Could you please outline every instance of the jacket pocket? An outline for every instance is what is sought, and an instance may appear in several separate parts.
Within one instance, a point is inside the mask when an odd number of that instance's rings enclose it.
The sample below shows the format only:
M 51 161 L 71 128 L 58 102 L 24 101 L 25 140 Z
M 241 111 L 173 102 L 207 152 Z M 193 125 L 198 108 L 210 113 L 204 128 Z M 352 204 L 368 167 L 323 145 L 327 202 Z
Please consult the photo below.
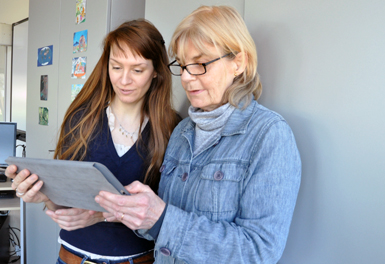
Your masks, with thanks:
M 198 211 L 215 221 L 222 220 L 231 220 L 235 215 L 238 210 L 241 193 L 241 180 L 244 176 L 246 169 L 242 164 L 234 163 L 213 163 L 203 167 L 201 171 L 198 185 L 194 200 L 194 205 L 197 211 Z
M 165 195 L 165 193 L 169 192 L 169 190 L 171 183 L 172 178 L 171 176 L 174 171 L 176 167 L 176 164 L 173 163 L 166 160 L 165 159 L 160 169 L 161 175 L 158 191 L 158 195 L 164 200 L 167 198 L 163 196 Z

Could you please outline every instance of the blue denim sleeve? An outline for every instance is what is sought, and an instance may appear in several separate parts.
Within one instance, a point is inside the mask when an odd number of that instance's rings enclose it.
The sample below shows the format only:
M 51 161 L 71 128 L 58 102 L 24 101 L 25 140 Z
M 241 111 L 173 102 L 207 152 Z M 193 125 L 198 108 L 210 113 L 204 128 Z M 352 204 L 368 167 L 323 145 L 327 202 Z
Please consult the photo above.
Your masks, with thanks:
M 153 226 L 152 228 L 148 230 L 148 233 L 153 240 L 157 240 L 158 234 L 159 236 L 160 229 L 162 225 L 165 214 L 165 213 L 167 210 L 168 203 L 162 213 L 162 214 L 158 220 Z
M 171 263 L 170 258 L 182 260 L 187 263 L 251 263 L 276 264 L 280 258 L 285 246 L 300 184 L 301 170 L 301 161 L 292 131 L 284 120 L 278 120 L 270 124 L 259 137 L 254 140 L 248 151 L 252 151 L 252 158 L 246 174 L 243 180 L 242 194 L 239 201 L 239 209 L 236 217 L 233 222 L 220 221 L 216 222 L 192 212 L 187 212 L 169 203 L 162 226 L 156 242 L 157 259 L 156 263 Z

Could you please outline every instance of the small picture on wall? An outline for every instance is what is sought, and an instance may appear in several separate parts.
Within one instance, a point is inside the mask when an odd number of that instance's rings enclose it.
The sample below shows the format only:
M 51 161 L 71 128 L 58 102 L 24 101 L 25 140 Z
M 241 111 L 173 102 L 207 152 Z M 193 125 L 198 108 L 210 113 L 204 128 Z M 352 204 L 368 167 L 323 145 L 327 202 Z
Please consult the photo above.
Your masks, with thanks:
M 81 52 L 85 52 L 87 50 L 88 40 L 88 30 L 85 30 L 77 32 L 74 33 L 73 42 L 73 53 Z
M 42 125 L 48 126 L 49 120 L 49 112 L 48 108 L 44 107 L 39 107 L 39 124 Z
M 71 102 L 73 101 L 82 88 L 83 86 L 83 84 L 72 84 L 71 91 Z
M 44 47 L 38 49 L 37 62 L 37 66 L 39 67 L 43 66 L 52 65 L 53 55 L 53 45 L 48 46 Z
M 85 22 L 86 18 L 86 0 L 76 0 L 76 24 L 79 24 Z
M 48 101 L 47 100 L 48 96 L 48 75 L 41 75 L 40 84 L 40 100 Z
M 85 79 L 86 77 L 86 61 L 87 57 L 74 57 L 72 61 L 72 72 L 71 77 L 74 79 Z

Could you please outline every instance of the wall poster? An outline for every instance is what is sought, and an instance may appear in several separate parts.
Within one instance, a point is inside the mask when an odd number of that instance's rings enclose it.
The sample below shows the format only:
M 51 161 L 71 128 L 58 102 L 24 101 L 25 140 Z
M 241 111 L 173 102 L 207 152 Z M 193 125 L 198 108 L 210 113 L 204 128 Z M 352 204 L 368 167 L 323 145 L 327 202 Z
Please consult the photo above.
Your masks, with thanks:
M 46 107 L 39 107 L 39 125 L 43 125 L 48 126 L 49 120 L 49 109 Z
M 72 59 L 72 71 L 71 78 L 76 79 L 85 79 L 86 77 L 86 61 L 87 57 L 76 57 Z
M 86 0 L 76 0 L 76 24 L 79 24 L 85 22 L 86 18 Z
M 48 46 L 44 47 L 38 49 L 37 62 L 37 66 L 39 67 L 43 66 L 52 65 L 53 55 L 53 45 Z
M 88 41 L 88 30 L 85 30 L 77 32 L 74 33 L 73 42 L 73 53 L 82 52 L 83 52 L 87 51 Z
M 47 101 L 48 97 L 48 75 L 41 75 L 40 82 L 40 100 L 42 100 Z
M 71 102 L 72 102 L 83 87 L 83 84 L 72 84 L 71 91 Z

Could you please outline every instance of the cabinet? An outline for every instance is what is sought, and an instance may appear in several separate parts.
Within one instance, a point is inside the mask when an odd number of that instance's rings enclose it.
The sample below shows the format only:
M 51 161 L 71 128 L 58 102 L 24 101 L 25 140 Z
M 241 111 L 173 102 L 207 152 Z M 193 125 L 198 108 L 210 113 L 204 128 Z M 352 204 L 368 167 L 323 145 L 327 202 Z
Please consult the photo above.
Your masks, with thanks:
M 19 233 L 16 229 L 15 231 L 18 237 L 20 243 L 19 245 L 21 249 L 20 256 L 20 260 L 13 262 L 17 264 L 21 263 L 25 263 L 24 262 L 24 233 L 23 229 L 24 223 L 20 220 L 24 218 L 24 212 L 23 214 L 24 208 L 23 201 L 16 196 L 13 198 L 4 198 L 0 199 L 0 211 L 9 211 L 8 218 L 9 216 L 9 225 L 12 227 L 20 230 Z M 5 182 L 0 182 L 0 191 L 4 191 L 13 190 L 11 187 L 11 183 L 9 180 Z

